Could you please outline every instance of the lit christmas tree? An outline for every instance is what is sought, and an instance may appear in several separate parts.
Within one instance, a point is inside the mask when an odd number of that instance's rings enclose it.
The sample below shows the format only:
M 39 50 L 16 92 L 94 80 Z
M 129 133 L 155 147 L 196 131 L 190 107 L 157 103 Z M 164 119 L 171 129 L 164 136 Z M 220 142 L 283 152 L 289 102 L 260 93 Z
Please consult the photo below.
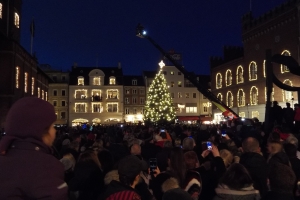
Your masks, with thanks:
M 159 70 L 150 86 L 148 93 L 147 98 L 145 109 L 145 121 L 151 122 L 154 123 L 163 123 L 168 121 L 169 122 L 175 119 L 176 115 L 175 114 L 175 107 L 174 109 L 172 99 L 168 90 L 168 87 L 163 72 L 162 74 L 162 69 L 165 65 L 162 60 L 159 64 L 160 66 L 160 70 Z

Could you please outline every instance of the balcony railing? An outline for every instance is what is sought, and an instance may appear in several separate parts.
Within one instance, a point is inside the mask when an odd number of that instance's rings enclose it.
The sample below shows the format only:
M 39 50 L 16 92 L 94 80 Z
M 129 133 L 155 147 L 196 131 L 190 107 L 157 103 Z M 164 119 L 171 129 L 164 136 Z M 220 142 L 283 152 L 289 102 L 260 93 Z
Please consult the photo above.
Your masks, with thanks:
M 92 102 L 102 102 L 102 96 L 92 96 L 91 99 Z

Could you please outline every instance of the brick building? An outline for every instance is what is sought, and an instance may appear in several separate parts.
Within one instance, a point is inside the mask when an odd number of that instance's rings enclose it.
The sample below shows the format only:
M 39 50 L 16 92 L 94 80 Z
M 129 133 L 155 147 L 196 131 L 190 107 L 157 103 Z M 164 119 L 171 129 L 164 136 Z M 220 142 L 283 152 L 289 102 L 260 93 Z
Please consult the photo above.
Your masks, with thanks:
M 210 61 L 212 85 L 212 90 L 215 95 L 230 107 L 238 114 L 242 117 L 257 117 L 260 121 L 264 121 L 265 115 L 266 93 L 265 85 L 266 79 L 265 62 L 266 50 L 271 49 L 273 54 L 281 54 L 287 56 L 293 56 L 299 63 L 299 32 L 300 26 L 299 22 L 300 12 L 300 0 L 292 0 L 283 4 L 256 18 L 254 18 L 250 12 L 242 17 L 242 35 L 243 47 L 224 47 L 224 54 L 222 58 L 218 57 L 212 57 Z M 283 65 L 273 64 L 273 69 L 279 80 L 288 85 L 300 86 L 300 78 L 290 73 L 287 67 Z M 271 98 L 272 101 L 278 101 L 283 108 L 286 102 L 293 104 L 299 101 L 295 92 L 284 91 L 273 84 L 273 92 Z M 221 120 L 221 113 L 218 109 L 214 109 L 214 120 Z

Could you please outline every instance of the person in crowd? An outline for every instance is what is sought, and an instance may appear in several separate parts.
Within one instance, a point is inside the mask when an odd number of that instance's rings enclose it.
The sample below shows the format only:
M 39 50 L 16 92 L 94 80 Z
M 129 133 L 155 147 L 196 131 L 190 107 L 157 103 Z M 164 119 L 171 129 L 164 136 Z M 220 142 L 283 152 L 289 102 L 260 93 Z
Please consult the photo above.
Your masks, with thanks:
M 69 190 L 78 195 L 78 200 L 91 199 L 89 200 L 97 199 L 100 194 L 104 188 L 104 183 L 103 181 L 104 177 L 103 173 L 101 169 L 101 165 L 99 161 L 97 156 L 97 152 L 96 152 L 92 150 L 87 150 L 81 154 L 75 167 L 74 174 L 74 178 L 71 179 L 68 184 L 69 186 Z
M 296 176 L 297 180 L 300 180 L 300 159 L 297 158 L 297 147 L 294 145 L 290 143 L 288 143 L 284 145 L 284 150 L 288 157 L 292 168 Z
M 106 174 L 104 178 L 104 182 L 105 186 L 109 185 L 111 182 L 111 181 L 115 180 L 113 181 L 118 181 L 119 183 L 119 177 L 118 170 L 112 170 L 107 173 Z
M 162 171 L 166 171 L 168 167 L 168 157 L 172 149 L 172 143 L 170 141 L 166 141 L 165 143 L 164 141 L 164 145 L 162 149 L 161 148 L 161 152 L 158 152 L 156 155 L 157 160 L 157 164 L 158 168 Z
M 283 119 L 285 127 L 289 129 L 291 131 L 293 131 L 294 127 L 293 120 L 294 122 L 294 111 L 291 107 L 291 104 L 290 103 L 286 103 L 286 108 L 283 108 Z
M 288 166 L 281 163 L 275 163 L 270 169 L 268 176 L 268 179 L 270 191 L 261 199 L 266 200 L 292 200 L 294 199 L 294 195 L 293 193 L 296 180 L 296 177 L 291 167 Z
M 98 153 L 98 158 L 101 164 L 101 168 L 104 175 L 110 171 L 113 170 L 114 162 L 115 164 L 113 156 L 110 151 L 106 150 L 104 150 L 99 152 Z
M 282 123 L 283 111 L 281 106 L 279 105 L 277 101 L 273 101 L 273 105 L 270 110 L 270 122 L 271 120 L 272 124 L 277 125 L 281 125 Z
M 133 144 L 130 149 L 131 156 L 132 155 L 141 155 L 141 146 L 138 144 Z
M 225 149 L 224 149 L 220 151 L 220 157 L 222 158 L 226 168 L 227 168 L 232 164 L 233 160 L 233 156 L 231 152 Z
M 296 154 L 298 159 L 300 159 L 300 151 L 298 151 L 298 139 L 292 134 L 288 134 L 290 135 L 286 138 L 285 143 L 286 144 L 293 144 L 296 148 L 297 149 Z
M 183 143 L 182 148 L 184 152 L 190 151 L 193 150 L 196 145 L 195 140 L 191 137 L 186 137 L 183 141 Z
M 178 183 L 176 179 L 174 178 L 170 178 L 164 182 L 162 186 L 162 189 L 164 193 L 162 197 L 162 200 L 194 200 L 195 198 L 191 197 L 189 193 L 185 191 L 180 188 Z M 198 198 L 198 197 L 196 198 L 197 200 Z
M 232 199 L 255 200 L 257 200 L 261 199 L 260 198 L 259 191 L 254 189 L 252 179 L 246 168 L 242 165 L 237 163 L 233 163 L 228 169 L 221 179 L 220 179 L 218 187 L 216 189 L 216 195 L 213 200 Z
M 109 183 L 105 192 L 104 193 L 99 199 L 108 200 L 141 200 L 140 196 L 135 189 L 135 187 L 138 183 L 140 178 L 140 174 L 142 170 L 142 164 L 141 160 L 137 157 L 133 155 L 129 155 L 119 161 L 118 166 L 119 182 L 114 180 L 113 180 Z
M 61 162 L 51 155 L 52 151 L 51 147 L 56 137 L 56 130 L 54 127 L 54 123 L 57 119 L 53 105 L 48 102 L 36 97 L 26 97 L 17 101 L 10 109 L 6 117 L 5 129 L 6 135 L 0 142 L 0 164 L 1 168 L 0 179 L 0 199 L 52 199 L 63 200 L 67 199 L 68 191 L 67 185 L 64 180 L 64 168 Z
M 268 153 L 269 153 L 268 160 L 275 154 L 281 152 L 283 149 L 282 143 L 276 140 L 269 140 L 267 145 Z
M 264 196 L 268 190 L 267 183 L 267 172 L 268 168 L 267 163 L 261 152 L 261 148 L 260 148 L 258 140 L 254 138 L 248 137 L 250 138 L 245 139 L 242 144 L 242 150 L 243 152 L 240 158 L 240 162 L 239 163 L 241 164 L 247 169 L 251 176 L 254 183 L 254 188 L 258 190 L 259 190 L 261 196 Z
M 65 175 L 65 179 L 64 179 L 67 184 L 73 177 L 74 175 L 74 170 L 76 162 L 72 154 L 70 153 L 68 153 L 64 155 L 62 159 L 60 159 L 61 163 L 64 165 Z
M 295 112 L 294 117 L 295 124 L 294 129 L 295 127 L 294 131 L 295 133 L 299 133 L 300 127 L 300 104 L 294 104 L 294 114 Z

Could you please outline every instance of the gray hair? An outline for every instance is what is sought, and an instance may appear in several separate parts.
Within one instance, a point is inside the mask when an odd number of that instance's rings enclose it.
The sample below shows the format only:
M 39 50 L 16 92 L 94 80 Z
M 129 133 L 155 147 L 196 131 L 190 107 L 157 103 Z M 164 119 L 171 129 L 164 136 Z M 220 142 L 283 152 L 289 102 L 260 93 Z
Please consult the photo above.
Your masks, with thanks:
M 295 145 L 298 149 L 298 140 L 294 135 L 290 134 L 285 141 L 285 143 L 289 143 Z
M 183 145 L 182 145 L 184 150 L 193 150 L 194 148 L 195 142 L 193 138 L 188 137 L 183 140 Z

